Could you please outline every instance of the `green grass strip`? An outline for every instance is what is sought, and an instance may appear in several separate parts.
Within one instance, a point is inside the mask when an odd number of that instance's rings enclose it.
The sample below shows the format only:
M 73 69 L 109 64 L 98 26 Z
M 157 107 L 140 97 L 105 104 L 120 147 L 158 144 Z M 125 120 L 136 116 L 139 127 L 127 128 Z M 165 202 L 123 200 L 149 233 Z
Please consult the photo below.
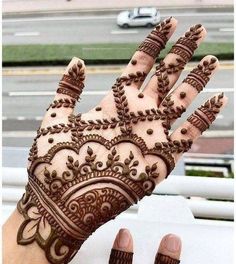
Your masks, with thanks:
M 29 64 L 35 65 L 59 64 L 70 60 L 73 56 L 79 57 L 87 62 L 92 64 L 101 63 L 122 63 L 127 61 L 132 55 L 137 48 L 138 44 L 134 43 L 108 44 L 90 44 L 56 45 L 4 45 L 2 50 L 3 58 L 3 65 L 20 65 Z M 234 48 L 233 43 L 202 43 L 195 53 L 193 59 L 194 60 L 198 60 L 204 56 L 210 54 L 217 56 L 220 59 L 233 59 Z M 168 42 L 167 48 L 161 52 L 160 58 L 163 58 L 170 49 L 172 44 Z

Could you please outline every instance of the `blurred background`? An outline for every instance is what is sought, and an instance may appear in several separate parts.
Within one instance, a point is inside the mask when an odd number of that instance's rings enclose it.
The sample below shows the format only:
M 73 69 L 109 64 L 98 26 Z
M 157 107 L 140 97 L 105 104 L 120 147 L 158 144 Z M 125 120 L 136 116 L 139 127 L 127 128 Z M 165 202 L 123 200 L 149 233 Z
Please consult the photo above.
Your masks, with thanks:
M 190 108 L 186 116 L 207 98 L 218 92 L 225 92 L 229 99 L 228 105 L 218 117 L 211 129 L 200 138 L 192 148 L 191 153 L 209 155 L 230 160 L 233 153 L 233 32 L 233 0 L 207 0 L 157 1 L 117 1 L 95 0 L 91 1 L 63 0 L 3 0 L 3 144 L 4 148 L 3 165 L 8 166 L 25 166 L 25 157 L 37 129 L 42 119 L 45 110 L 52 100 L 63 70 L 73 56 L 79 57 L 85 60 L 87 67 L 86 89 L 78 107 L 78 111 L 86 111 L 97 104 L 111 86 L 139 44 L 149 32 L 151 27 L 164 18 L 171 16 L 177 17 L 179 24 L 165 51 L 161 53 L 161 59 L 166 54 L 172 43 L 178 39 L 190 26 L 199 23 L 203 24 L 209 33 L 204 42 L 196 52 L 191 63 L 187 66 L 180 81 L 203 56 L 209 54 L 217 55 L 221 62 L 221 67 L 202 94 L 195 101 Z M 214 161 L 212 166 L 210 162 L 205 174 L 209 176 L 233 176 L 231 165 L 214 172 Z M 195 174 L 195 168 L 191 162 L 181 172 L 188 170 L 187 174 Z M 14 154 L 17 147 L 25 148 L 26 152 L 20 158 Z M 145 6 L 154 7 L 155 12 L 151 9 L 137 9 L 143 6 L 145 2 Z M 200 174 L 204 174 L 204 169 L 198 168 Z M 191 155 L 190 162 L 195 155 Z M 195 162 L 201 167 L 199 162 Z
M 96 234 L 103 231 L 110 248 L 113 233 L 120 227 L 129 226 L 133 234 L 140 235 L 136 246 L 140 248 L 136 263 L 146 263 L 145 255 L 161 236 L 168 232 L 174 232 L 184 239 L 184 253 L 182 257 L 183 263 L 214 263 L 218 264 L 233 263 L 232 236 L 234 214 L 233 209 L 233 166 L 234 74 L 234 53 L 234 13 L 233 0 L 164 0 L 154 1 L 88 0 L 84 1 L 72 0 L 3 0 L 2 38 L 3 42 L 3 150 L 3 221 L 9 216 L 24 191 L 24 186 L 27 181 L 26 171 L 28 152 L 46 109 L 53 99 L 59 81 L 67 64 L 75 56 L 84 59 L 87 66 L 86 88 L 76 110 L 83 112 L 95 106 L 107 92 L 120 74 L 139 44 L 146 36 L 154 25 L 166 17 L 174 16 L 179 23 L 176 31 L 158 60 L 163 58 L 175 41 L 192 25 L 202 23 L 209 33 L 183 72 L 178 84 L 201 58 L 211 53 L 219 58 L 221 65 L 219 70 L 183 116 L 183 119 L 208 98 L 219 92 L 225 92 L 229 99 L 228 105 L 219 115 L 209 131 L 205 132 L 201 138 L 196 141 L 190 152 L 186 153 L 170 177 L 158 186 L 151 197 L 121 215 L 121 223 L 117 220 L 107 225 L 92 237 L 80 253 L 80 264 L 94 263 L 93 256 L 90 252 L 91 248 L 96 248 L 99 256 L 105 256 L 104 238 L 97 246 Z M 143 230 L 145 220 L 150 228 Z

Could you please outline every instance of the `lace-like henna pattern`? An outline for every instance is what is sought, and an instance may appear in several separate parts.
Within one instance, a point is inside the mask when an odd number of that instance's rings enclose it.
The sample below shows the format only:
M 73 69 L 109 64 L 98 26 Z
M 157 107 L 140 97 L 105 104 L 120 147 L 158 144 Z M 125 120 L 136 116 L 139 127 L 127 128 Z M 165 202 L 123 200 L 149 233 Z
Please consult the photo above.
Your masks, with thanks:
M 185 36 L 180 38 L 174 45 L 170 51 L 169 53 L 173 53 L 178 55 L 186 62 L 188 62 L 192 56 L 197 47 L 197 43 L 196 42 L 199 38 L 200 40 L 200 35 L 202 31 L 201 27 L 203 26 L 199 24 L 192 27 L 191 27 L 189 31 L 185 33 Z
M 115 104 L 117 111 L 117 116 L 109 119 L 83 120 L 81 114 L 68 116 L 68 124 L 59 123 L 39 130 L 32 146 L 29 157 L 30 165 L 28 169 L 29 179 L 25 194 L 18 204 L 18 209 L 25 219 L 19 229 L 17 240 L 19 244 L 25 245 L 36 241 L 45 251 L 47 259 L 54 264 L 68 263 L 83 243 L 99 226 L 113 218 L 141 199 L 146 195 L 150 195 L 155 187 L 155 182 L 159 175 L 157 163 L 146 165 L 141 170 L 139 162 L 132 151 L 123 158 L 118 153 L 118 145 L 127 142 L 136 147 L 144 157 L 150 155 L 161 158 L 166 165 L 167 177 L 175 165 L 173 154 L 188 151 L 193 142 L 189 140 L 158 142 L 150 150 L 142 138 L 132 132 L 132 126 L 140 122 L 151 122 L 160 119 L 167 135 L 171 119 L 180 116 L 185 108 L 174 108 L 170 95 L 166 97 L 163 110 L 155 109 L 133 112 L 129 110 L 128 101 L 126 97 L 124 87 L 136 82 L 142 82 L 147 74 L 138 72 L 118 78 L 112 88 Z M 83 160 L 79 159 L 81 149 L 85 144 L 96 143 L 104 148 L 104 161 L 99 160 L 92 146 L 87 145 L 87 153 Z M 44 156 L 39 156 L 38 138 L 48 136 L 47 141 L 52 145 Z M 67 78 L 68 86 L 74 85 L 74 80 L 82 80 L 81 73 L 78 69 L 79 63 L 68 72 L 74 79 Z M 96 133 L 97 130 L 117 129 L 122 132 L 110 140 Z M 60 151 L 66 150 L 73 154 L 67 156 L 67 160 L 60 162 L 60 166 L 53 167 L 54 159 Z M 53 134 L 70 133 L 70 141 L 54 143 Z M 59 103 L 62 107 L 74 104 L 74 99 L 54 102 L 56 109 Z M 39 178 L 36 170 L 41 164 L 41 173 Z M 92 131 L 91 134 L 84 135 L 84 131 Z M 72 75 L 76 72 L 80 77 Z
M 155 59 L 159 54 L 162 48 L 163 49 L 164 48 L 168 39 L 167 36 L 169 34 L 171 27 L 171 18 L 169 18 L 167 19 L 156 26 L 156 27 L 147 37 L 141 44 L 138 48 L 139 51 L 142 51 L 146 53 Z
M 81 62 L 79 61 L 78 63 L 71 68 L 68 72 L 68 74 L 64 75 L 63 76 L 59 84 L 59 88 L 57 89 L 57 93 L 68 95 L 77 100 L 79 100 L 81 94 L 84 87 L 84 83 L 83 82 L 85 78 L 85 76 L 83 66 Z
M 185 62 L 182 59 L 178 58 L 176 59 L 176 63 L 171 63 L 167 65 L 166 64 L 164 61 L 162 61 L 157 65 L 155 74 L 157 77 L 157 88 L 159 102 L 160 101 L 164 100 L 163 99 L 169 91 L 170 91 L 171 87 L 169 87 L 169 75 L 173 74 L 180 71 L 184 69 Z
M 156 256 L 154 264 L 179 264 L 180 262 L 181 261 L 170 257 L 166 255 L 164 255 L 160 253 L 159 252 Z
M 112 249 L 110 255 L 109 264 L 132 264 L 133 258 L 133 253 L 129 252 L 119 251 L 121 250 Z
M 196 110 L 187 120 L 190 123 L 195 127 L 200 130 L 201 134 L 202 133 L 207 129 L 208 129 L 211 123 L 215 120 L 216 116 L 216 114 L 218 114 L 223 103 L 222 104 L 223 93 L 219 95 L 214 97 L 209 100 L 203 105 Z
M 206 59 L 203 63 L 203 65 L 198 65 L 197 68 L 193 69 L 183 81 L 185 83 L 187 83 L 191 85 L 199 92 L 205 87 L 208 82 L 210 78 L 209 77 L 214 69 L 215 69 L 215 65 L 216 59 L 212 57 L 209 63 Z

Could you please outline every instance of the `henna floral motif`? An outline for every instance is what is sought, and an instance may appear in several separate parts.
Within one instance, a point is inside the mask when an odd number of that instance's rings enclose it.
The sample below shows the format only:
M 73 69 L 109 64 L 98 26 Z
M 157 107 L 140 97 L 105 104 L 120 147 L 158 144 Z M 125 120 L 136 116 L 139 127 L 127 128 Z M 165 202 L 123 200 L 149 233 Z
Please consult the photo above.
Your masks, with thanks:
M 209 78 L 212 72 L 215 68 L 216 59 L 212 57 L 209 63 L 207 60 L 203 61 L 203 63 L 201 66 L 200 64 L 190 72 L 186 78 L 184 79 L 183 83 L 187 83 L 194 87 L 198 92 L 202 91 L 202 90 L 206 85 L 208 82 L 210 78 Z
M 187 120 L 187 121 L 200 130 L 201 134 L 202 133 L 207 129 L 208 129 L 211 123 L 215 120 L 216 116 L 216 114 L 218 114 L 223 103 L 222 104 L 223 93 L 219 95 L 214 97 L 209 100 L 191 115 Z
M 162 22 L 158 25 L 156 27 L 147 37 L 141 44 L 138 49 L 140 51 L 142 51 L 146 53 L 155 59 L 159 54 L 162 48 L 163 49 L 164 48 L 168 39 L 167 36 L 169 34 L 171 27 L 171 18 L 169 18 Z
M 166 166 L 166 178 L 175 166 L 174 154 L 188 151 L 192 144 L 192 140 L 171 140 L 168 134 L 172 120 L 178 118 L 185 111 L 185 107 L 176 107 L 170 94 L 162 100 L 162 110 L 153 108 L 135 112 L 130 110 L 125 91 L 130 85 L 143 82 L 146 76 L 145 72 L 137 72 L 118 78 L 112 88 L 116 115 L 107 118 L 84 120 L 81 114 L 68 116 L 68 121 L 39 129 L 30 150 L 29 159 L 30 163 L 28 169 L 29 181 L 26 187 L 26 192 L 18 204 L 18 209 L 25 219 L 19 229 L 17 237 L 18 244 L 25 245 L 35 242 L 43 249 L 49 262 L 55 264 L 61 264 L 68 263 L 83 243 L 99 226 L 112 219 L 147 195 L 151 195 L 159 176 L 159 166 L 158 162 L 151 164 L 142 162 L 137 159 L 136 153 L 139 152 L 145 162 L 146 156 L 153 156 L 162 160 Z M 61 80 L 57 92 L 72 97 L 59 99 L 53 102 L 49 108 L 54 110 L 50 117 L 56 117 L 56 110 L 61 107 L 73 108 L 83 89 L 84 71 L 82 63 L 78 61 Z M 192 124 L 202 131 L 207 128 L 214 119 L 222 104 L 223 94 L 210 100 L 196 111 L 188 120 Z M 175 63 L 166 65 L 162 61 L 157 69 L 158 88 L 162 98 L 169 90 L 169 75 L 182 70 L 186 58 L 192 51 L 195 44 L 185 47 L 181 59 L 177 59 Z M 169 18 L 154 29 L 144 42 L 140 45 L 139 49 L 154 57 L 159 53 L 160 49 L 164 47 L 171 25 Z M 152 122 L 160 120 L 168 142 L 153 142 L 153 147 L 149 148 L 143 138 L 133 132 L 133 127 L 143 122 Z M 199 67 L 189 78 L 199 82 L 198 76 L 204 74 L 208 77 L 213 68 L 214 61 Z M 178 50 L 187 42 L 186 37 L 196 41 L 201 30 L 197 25 L 179 42 L 173 50 Z M 125 143 L 129 143 L 133 148 L 127 153 L 122 153 L 120 146 Z M 41 140 L 47 144 L 47 151 L 42 153 L 39 149 Z M 111 130 L 113 136 L 109 141 L 105 136 L 104 131 Z M 147 128 L 146 133 L 149 138 L 153 137 L 153 128 Z M 103 148 L 104 152 L 102 156 L 97 153 L 97 148 Z M 143 100 L 144 95 L 140 92 L 137 100 Z M 59 160 L 60 153 L 67 158 Z M 95 111 L 103 111 L 100 105 Z M 182 134 L 188 133 L 182 129 Z M 60 142 L 60 137 L 54 135 L 62 135 Z M 138 62 L 133 61 L 133 66 Z
M 122 251 L 114 249 L 112 249 L 110 255 L 109 264 L 118 264 L 116 263 L 125 264 L 132 264 L 133 257 L 133 253 L 129 252 Z

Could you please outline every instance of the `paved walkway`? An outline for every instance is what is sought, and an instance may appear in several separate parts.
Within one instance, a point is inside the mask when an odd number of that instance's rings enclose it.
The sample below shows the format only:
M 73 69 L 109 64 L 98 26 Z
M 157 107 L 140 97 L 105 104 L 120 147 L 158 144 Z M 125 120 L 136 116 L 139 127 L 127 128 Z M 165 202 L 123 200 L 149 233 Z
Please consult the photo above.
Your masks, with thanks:
M 114 0 L 110 1 L 106 0 L 87 0 L 85 1 L 73 0 L 68 1 L 66 0 L 11 0 L 3 0 L 2 5 L 2 9 L 4 14 L 9 13 L 26 13 L 53 11 L 90 11 L 94 10 L 99 11 L 121 9 L 125 9 L 144 5 L 144 0 L 134 0 L 126 1 Z M 146 6 L 157 6 L 160 8 L 175 8 L 180 7 L 184 8 L 189 7 L 211 7 L 216 6 L 216 0 L 172 0 L 171 5 L 167 4 L 166 0 L 159 0 L 158 2 L 155 0 L 146 0 L 145 3 Z M 228 7 L 233 6 L 233 0 L 217 0 L 217 6 L 221 6 Z

